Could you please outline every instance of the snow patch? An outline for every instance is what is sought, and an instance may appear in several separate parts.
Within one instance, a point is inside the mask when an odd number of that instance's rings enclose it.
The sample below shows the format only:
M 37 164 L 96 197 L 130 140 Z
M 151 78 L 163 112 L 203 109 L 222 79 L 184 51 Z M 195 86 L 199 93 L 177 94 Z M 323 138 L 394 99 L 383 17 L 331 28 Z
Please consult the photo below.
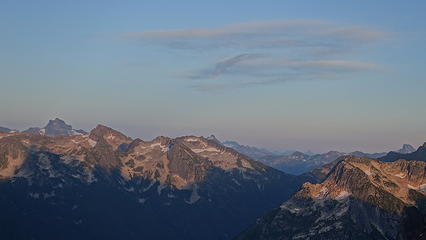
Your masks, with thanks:
M 240 186 L 242 185 L 234 178 L 231 180 L 236 184 Z
M 198 193 L 198 185 L 196 184 L 193 185 L 193 190 L 190 197 L 189 201 L 185 200 L 185 202 L 189 204 L 193 204 L 199 200 L 201 198 Z
M 285 203 L 281 205 L 280 208 L 280 209 L 284 209 L 289 211 L 290 213 L 294 214 L 298 214 L 303 209 L 293 206 L 293 204 L 289 203 Z
M 192 149 L 192 151 L 196 153 L 207 152 L 220 152 L 220 150 L 216 148 L 210 147 L 209 148 L 199 149 Z
M 40 194 L 38 193 L 31 193 L 33 192 L 29 193 L 29 195 L 31 198 L 38 199 L 40 198 Z
M 43 193 L 43 198 L 45 199 L 50 198 L 55 196 L 55 192 L 53 191 L 50 192 L 52 193 Z
M 185 141 L 188 142 L 199 142 L 200 140 L 196 138 L 186 138 Z
M 337 200 L 341 200 L 345 199 L 351 195 L 351 194 L 346 191 L 344 191 L 344 190 L 340 192 L 338 196 L 337 195 L 335 199 Z
M 160 143 L 156 143 L 152 144 L 148 147 L 154 148 L 156 147 L 160 147 L 163 152 L 168 152 L 169 148 L 168 146 L 165 146 Z
M 406 174 L 404 173 L 401 173 L 393 175 L 400 178 L 405 178 L 406 176 Z
M 108 135 L 106 138 L 109 140 L 114 140 L 116 137 L 112 134 Z
M 155 180 L 152 180 L 149 185 L 145 188 L 144 187 L 143 192 L 145 192 L 149 190 L 156 182 Z
M 157 191 L 158 195 L 161 195 L 162 190 L 167 187 L 165 186 L 167 185 L 159 184 L 157 187 Z
M 169 193 L 167 195 L 168 198 L 175 198 L 177 197 L 173 194 Z
M 89 138 L 88 141 L 89 145 L 92 147 L 94 147 L 97 143 L 97 142 Z
M 87 177 L 86 175 L 87 179 L 86 178 L 87 182 L 88 183 L 90 184 L 97 181 L 97 179 L 94 175 L 93 171 L 91 170 L 90 169 L 87 173 Z
M 370 170 L 368 169 L 364 170 L 363 170 L 365 174 L 370 175 L 368 176 L 372 175 Z
M 74 136 L 78 136 L 83 134 L 78 132 L 77 131 L 73 129 L 70 131 L 70 135 Z

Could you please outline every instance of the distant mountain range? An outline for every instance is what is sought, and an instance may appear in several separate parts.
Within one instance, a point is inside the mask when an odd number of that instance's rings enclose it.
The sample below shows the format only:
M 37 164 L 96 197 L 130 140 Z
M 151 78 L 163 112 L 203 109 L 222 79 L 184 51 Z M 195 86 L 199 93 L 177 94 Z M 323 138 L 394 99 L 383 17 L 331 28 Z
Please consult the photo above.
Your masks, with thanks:
M 359 151 L 348 153 L 333 151 L 321 154 L 310 154 L 297 151 L 290 151 L 281 153 L 273 152 L 260 148 L 241 145 L 233 141 L 231 142 L 227 141 L 223 143 L 229 147 L 233 148 L 237 151 L 263 163 L 288 173 L 297 175 L 305 173 L 334 161 L 340 157 L 347 155 L 372 158 L 378 158 L 386 156 L 387 152 L 377 153 L 366 153 Z M 410 153 L 416 150 L 410 144 L 405 144 L 396 152 L 401 153 Z
M 273 155 L 289 155 L 297 151 L 295 151 L 291 150 L 280 152 L 268 150 L 268 149 L 251 146 L 246 145 L 242 145 L 235 141 L 224 141 L 223 144 L 228 147 L 232 148 L 237 151 L 250 157 L 254 159 L 261 159 L 261 158 Z M 310 153 L 305 153 L 308 154 Z
M 8 133 L 12 131 L 11 129 L 3 127 L 0 127 L 0 132 L 7 132 Z
M 100 125 L 87 134 L 78 132 L 60 120 L 56 119 L 49 122 L 43 131 L 25 131 L 21 133 L 0 132 L 0 211 L 2 215 L 0 219 L 0 234 L 3 239 L 210 239 L 230 239 L 244 229 L 259 216 L 286 200 L 308 179 L 304 176 L 296 177 L 271 168 L 223 145 L 213 137 L 209 138 L 190 136 L 176 138 L 158 137 L 151 141 L 130 138 L 113 129 Z
M 387 155 L 380 158 L 378 159 L 382 161 L 391 162 L 396 161 L 400 159 L 415 160 L 422 161 L 426 162 L 426 142 L 415 151 L 411 152 L 389 152 Z
M 49 121 L 45 127 L 32 127 L 25 130 L 21 132 L 26 133 L 31 133 L 49 136 L 74 136 L 88 133 L 83 130 L 81 130 L 73 129 L 72 126 L 67 124 L 62 120 L 58 118 L 53 119 Z M 0 127 L 0 132 L 20 132 L 17 130 L 12 130 L 8 128 L 4 127 Z
M 285 202 L 278 208 L 256 221 L 254 225 L 242 233 L 236 240 L 271 240 L 302 239 L 322 239 L 332 240 L 349 239 L 353 240 L 380 239 L 425 239 L 426 202 L 425 198 L 426 190 L 426 162 L 401 160 L 393 162 L 382 162 L 364 157 L 348 156 L 340 160 L 328 174 L 325 180 L 318 184 L 305 183 L 299 191 L 289 200 Z

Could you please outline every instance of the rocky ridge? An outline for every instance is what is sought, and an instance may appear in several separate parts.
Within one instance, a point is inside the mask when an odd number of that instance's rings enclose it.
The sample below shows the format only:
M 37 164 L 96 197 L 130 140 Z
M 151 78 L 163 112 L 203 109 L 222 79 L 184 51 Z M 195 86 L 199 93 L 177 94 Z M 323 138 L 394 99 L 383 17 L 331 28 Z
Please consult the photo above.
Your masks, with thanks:
M 31 133 L 0 133 L 0 190 L 3 194 L 0 198 L 0 210 L 8 221 L 0 221 L 5 230 L 0 231 L 4 236 L 12 237 L 23 233 L 23 239 L 34 235 L 44 239 L 91 239 L 95 238 L 114 239 L 121 237 L 128 239 L 152 238 L 173 239 L 229 239 L 243 229 L 258 216 L 290 197 L 306 179 L 286 174 L 255 161 L 223 145 L 214 138 L 188 136 L 176 138 L 158 137 L 151 141 L 130 138 L 115 130 L 99 124 L 91 133 L 72 136 L 49 136 Z M 92 226 L 90 235 L 84 226 Z
M 336 164 L 323 182 L 318 184 L 306 183 L 301 188 L 291 199 L 284 203 L 277 209 L 258 220 L 255 224 L 236 239 L 374 239 L 423 239 L 425 231 L 425 222 L 426 166 L 424 162 L 403 160 L 387 163 L 371 159 L 349 156 L 342 159 Z

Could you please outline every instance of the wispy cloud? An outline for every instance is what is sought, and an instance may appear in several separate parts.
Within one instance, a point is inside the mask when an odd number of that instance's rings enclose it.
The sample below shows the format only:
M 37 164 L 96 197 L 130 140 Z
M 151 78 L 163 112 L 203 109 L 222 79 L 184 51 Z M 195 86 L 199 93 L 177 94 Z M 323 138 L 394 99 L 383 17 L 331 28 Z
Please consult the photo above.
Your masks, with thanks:
M 381 68 L 377 64 L 365 62 L 326 60 L 293 60 L 280 58 L 258 57 L 259 58 L 245 59 L 237 62 L 231 65 L 227 66 L 226 71 L 218 72 L 214 75 L 210 74 L 210 70 L 203 70 L 193 75 L 193 78 L 202 80 L 192 85 L 191 88 L 201 91 L 215 91 L 232 88 L 239 88 L 263 85 L 268 85 L 292 81 L 320 80 L 345 78 L 357 72 L 363 72 L 375 70 Z M 217 80 L 213 81 L 209 81 L 209 79 L 219 78 L 221 76 L 225 77 L 227 75 L 240 75 L 244 76 L 243 81 L 223 81 Z
M 385 32 L 360 26 L 340 26 L 331 22 L 316 20 L 288 20 L 286 21 L 252 22 L 234 24 L 216 28 L 207 28 L 172 30 L 150 31 L 139 33 L 130 33 L 125 35 L 125 37 L 162 45 L 174 48 L 191 49 L 206 48 L 210 49 L 215 48 L 258 48 L 313 47 L 332 47 L 337 45 L 356 44 L 363 44 L 376 41 L 387 37 L 389 34 Z
M 377 69 L 378 64 L 351 60 L 350 55 L 366 45 L 386 39 L 391 35 L 386 32 L 363 26 L 356 26 L 340 25 L 329 21 L 313 20 L 289 20 L 285 21 L 250 22 L 235 24 L 214 28 L 207 28 L 172 30 L 152 31 L 126 34 L 127 38 L 138 40 L 144 43 L 161 45 L 168 48 L 184 50 L 199 50 L 212 51 L 220 49 L 229 49 L 229 52 L 245 52 L 213 62 L 211 66 L 203 69 L 193 70 L 184 77 L 197 81 L 191 86 L 198 90 L 213 90 L 236 87 L 271 84 L 286 81 L 305 79 L 323 79 L 327 76 L 337 76 L 341 77 L 358 72 Z M 244 80 L 234 80 L 236 76 L 244 76 Z
M 215 64 L 214 68 L 210 69 L 206 69 L 199 71 L 196 73 L 188 75 L 189 78 L 197 79 L 201 79 L 218 77 L 225 74 L 229 74 L 233 72 L 235 68 L 239 66 L 240 64 L 248 61 L 252 59 L 256 59 L 262 56 L 259 54 L 239 54 L 239 55 L 220 61 L 219 62 Z
M 202 80 L 191 87 L 195 89 L 206 91 L 210 91 L 228 88 L 235 88 L 262 85 L 267 85 L 289 81 L 306 80 L 318 80 L 336 78 L 341 78 L 357 72 L 364 72 L 378 69 L 381 67 L 374 63 L 342 60 L 298 60 L 266 56 L 257 54 L 253 55 L 247 54 L 241 54 L 216 63 L 213 68 L 200 70 L 190 75 L 189 78 Z M 239 75 L 244 76 L 243 81 L 231 81 L 221 82 L 219 77 L 234 76 Z M 219 79 L 213 82 L 209 79 Z

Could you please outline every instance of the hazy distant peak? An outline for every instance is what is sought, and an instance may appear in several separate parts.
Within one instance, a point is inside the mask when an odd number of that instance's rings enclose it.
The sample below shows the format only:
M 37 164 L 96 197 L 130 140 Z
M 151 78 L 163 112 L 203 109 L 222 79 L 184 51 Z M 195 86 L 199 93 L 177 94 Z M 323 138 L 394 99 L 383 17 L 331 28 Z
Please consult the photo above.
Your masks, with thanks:
M 49 136 L 73 136 L 85 134 L 87 133 L 83 130 L 79 129 L 73 129 L 73 127 L 72 126 L 67 124 L 64 120 L 57 118 L 50 120 L 44 128 L 36 127 L 32 127 L 22 132 L 44 135 Z
M 402 148 L 397 151 L 400 153 L 404 153 L 402 154 L 410 153 L 414 152 L 416 150 L 412 145 L 408 144 L 403 144 Z
M 7 132 L 8 133 L 12 131 L 11 129 L 4 127 L 0 127 L 0 132 Z

